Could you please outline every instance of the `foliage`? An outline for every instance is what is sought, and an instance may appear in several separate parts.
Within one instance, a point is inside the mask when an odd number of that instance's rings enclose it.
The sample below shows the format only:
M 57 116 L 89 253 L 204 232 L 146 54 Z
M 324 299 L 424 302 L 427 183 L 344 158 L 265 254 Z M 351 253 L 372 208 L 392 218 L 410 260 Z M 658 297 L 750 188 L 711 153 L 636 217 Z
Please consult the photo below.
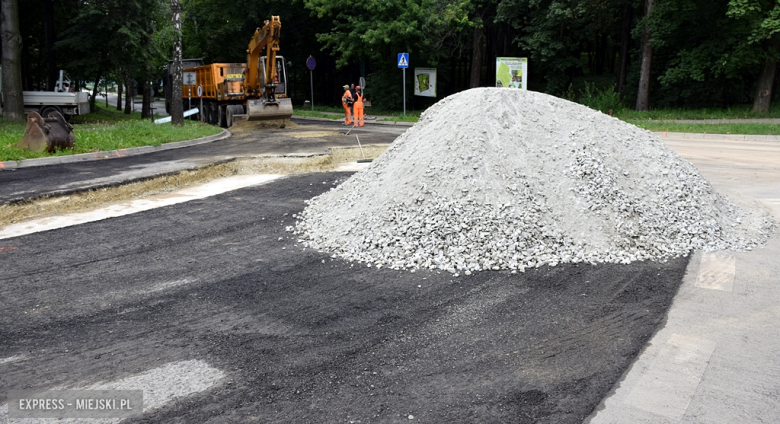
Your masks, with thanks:
M 648 121 L 641 120 L 639 121 L 627 121 L 630 123 L 646 130 L 657 132 L 667 132 L 721 134 L 773 135 L 780 135 L 780 125 L 767 123 L 738 123 L 716 124 L 678 123 L 670 122 Z
M 607 0 L 602 1 L 586 0 L 563 1 L 557 0 L 502 0 L 498 8 L 497 20 L 509 23 L 518 33 L 515 42 L 530 53 L 530 61 L 547 82 L 544 91 L 557 95 L 563 95 L 572 79 L 582 66 L 581 53 L 587 48 L 587 44 L 601 35 L 609 35 L 613 40 L 617 39 L 616 33 L 620 23 L 621 11 L 625 1 Z
M 624 107 L 621 103 L 619 93 L 614 91 L 615 85 L 602 89 L 596 87 L 595 83 L 590 84 L 586 83 L 585 88 L 582 92 L 578 102 L 592 109 L 608 114 L 612 111 L 618 111 Z
M 396 52 L 406 51 L 413 55 L 419 64 L 432 64 L 445 57 L 449 47 L 457 46 L 457 33 L 475 24 L 468 18 L 476 5 L 470 0 L 453 0 L 447 1 L 425 0 L 403 0 L 390 2 L 382 0 L 369 0 L 358 2 L 347 0 L 303 0 L 306 7 L 320 19 L 333 19 L 332 29 L 317 35 L 318 40 L 337 55 L 337 67 L 345 66 L 352 60 L 364 57 L 381 62 L 394 63 Z

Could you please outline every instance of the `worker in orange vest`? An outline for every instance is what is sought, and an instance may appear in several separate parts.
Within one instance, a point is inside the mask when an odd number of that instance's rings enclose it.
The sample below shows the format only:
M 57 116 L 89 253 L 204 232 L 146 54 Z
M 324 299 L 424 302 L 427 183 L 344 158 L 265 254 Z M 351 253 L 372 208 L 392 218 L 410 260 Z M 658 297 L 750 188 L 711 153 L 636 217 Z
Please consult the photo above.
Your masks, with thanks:
M 343 85 L 344 93 L 342 97 L 342 104 L 344 108 L 345 112 L 345 125 L 352 124 L 352 119 L 351 108 L 353 104 L 353 98 L 349 89 L 349 85 Z
M 364 126 L 364 94 L 360 86 L 357 86 L 355 93 L 354 112 L 355 126 Z

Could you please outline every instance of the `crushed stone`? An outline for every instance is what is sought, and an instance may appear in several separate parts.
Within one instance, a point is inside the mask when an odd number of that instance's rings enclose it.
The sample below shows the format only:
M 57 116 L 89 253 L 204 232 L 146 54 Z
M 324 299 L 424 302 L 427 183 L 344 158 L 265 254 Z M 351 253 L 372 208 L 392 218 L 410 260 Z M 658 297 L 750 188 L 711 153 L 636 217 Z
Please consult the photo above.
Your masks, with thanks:
M 652 133 L 575 103 L 537 92 L 480 87 L 449 96 L 427 110 L 416 125 L 402 135 L 366 169 L 311 201 L 290 228 L 304 245 L 347 259 L 395 269 L 440 269 L 454 273 L 487 270 L 516 270 L 562 263 L 627 263 L 640 260 L 662 260 L 686 254 L 692 250 L 748 250 L 765 243 L 775 224 L 769 214 L 757 208 L 742 210 L 714 190 L 706 179 Z

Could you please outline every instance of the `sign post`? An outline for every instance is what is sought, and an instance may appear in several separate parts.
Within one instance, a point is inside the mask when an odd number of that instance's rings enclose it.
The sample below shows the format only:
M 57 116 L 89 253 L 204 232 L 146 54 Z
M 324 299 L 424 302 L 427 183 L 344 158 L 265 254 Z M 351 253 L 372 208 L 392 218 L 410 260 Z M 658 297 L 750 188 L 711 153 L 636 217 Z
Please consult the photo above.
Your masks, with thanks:
M 306 66 L 309 70 L 310 72 L 310 76 L 311 98 L 311 109 L 313 110 L 314 107 L 313 102 L 313 98 L 314 94 L 313 89 L 313 71 L 316 67 L 316 60 L 311 55 L 307 58 L 306 62 Z
M 191 109 L 191 101 L 192 89 L 192 85 L 196 84 L 196 72 L 183 72 L 183 84 L 188 86 L 188 110 Z
M 203 122 L 203 101 L 202 97 L 203 93 L 203 89 L 202 85 L 198 85 L 197 90 L 197 94 L 200 100 L 200 107 L 199 111 L 200 119 L 200 123 L 202 126 Z
M 405 77 L 405 72 L 409 65 L 409 53 L 398 53 L 398 59 L 397 63 L 399 68 L 402 68 L 403 72 L 403 113 L 404 119 L 406 116 L 406 106 Z

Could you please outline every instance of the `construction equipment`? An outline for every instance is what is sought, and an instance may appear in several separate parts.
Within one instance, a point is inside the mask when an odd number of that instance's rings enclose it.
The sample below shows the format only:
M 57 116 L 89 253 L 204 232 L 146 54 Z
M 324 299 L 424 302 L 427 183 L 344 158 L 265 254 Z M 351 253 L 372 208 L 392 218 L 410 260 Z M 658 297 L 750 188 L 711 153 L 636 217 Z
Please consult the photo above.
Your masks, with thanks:
M 58 111 L 53 111 L 45 118 L 36 112 L 30 112 L 27 117 L 27 126 L 24 134 L 17 147 L 36 152 L 53 152 L 60 148 L 73 148 L 75 145 L 75 136 L 73 132 L 73 128 Z
M 293 113 L 291 100 L 288 96 L 286 64 L 283 57 L 278 55 L 281 24 L 278 16 L 272 16 L 270 21 L 265 21 L 264 26 L 256 30 L 248 45 L 246 63 L 217 63 L 184 69 L 184 73 L 193 73 L 195 77 L 192 84 L 184 84 L 182 93 L 185 110 L 190 99 L 197 100 L 198 87 L 202 86 L 203 116 L 205 122 L 226 127 L 232 126 L 234 120 L 282 120 L 289 119 Z M 265 55 L 260 55 L 265 48 Z

